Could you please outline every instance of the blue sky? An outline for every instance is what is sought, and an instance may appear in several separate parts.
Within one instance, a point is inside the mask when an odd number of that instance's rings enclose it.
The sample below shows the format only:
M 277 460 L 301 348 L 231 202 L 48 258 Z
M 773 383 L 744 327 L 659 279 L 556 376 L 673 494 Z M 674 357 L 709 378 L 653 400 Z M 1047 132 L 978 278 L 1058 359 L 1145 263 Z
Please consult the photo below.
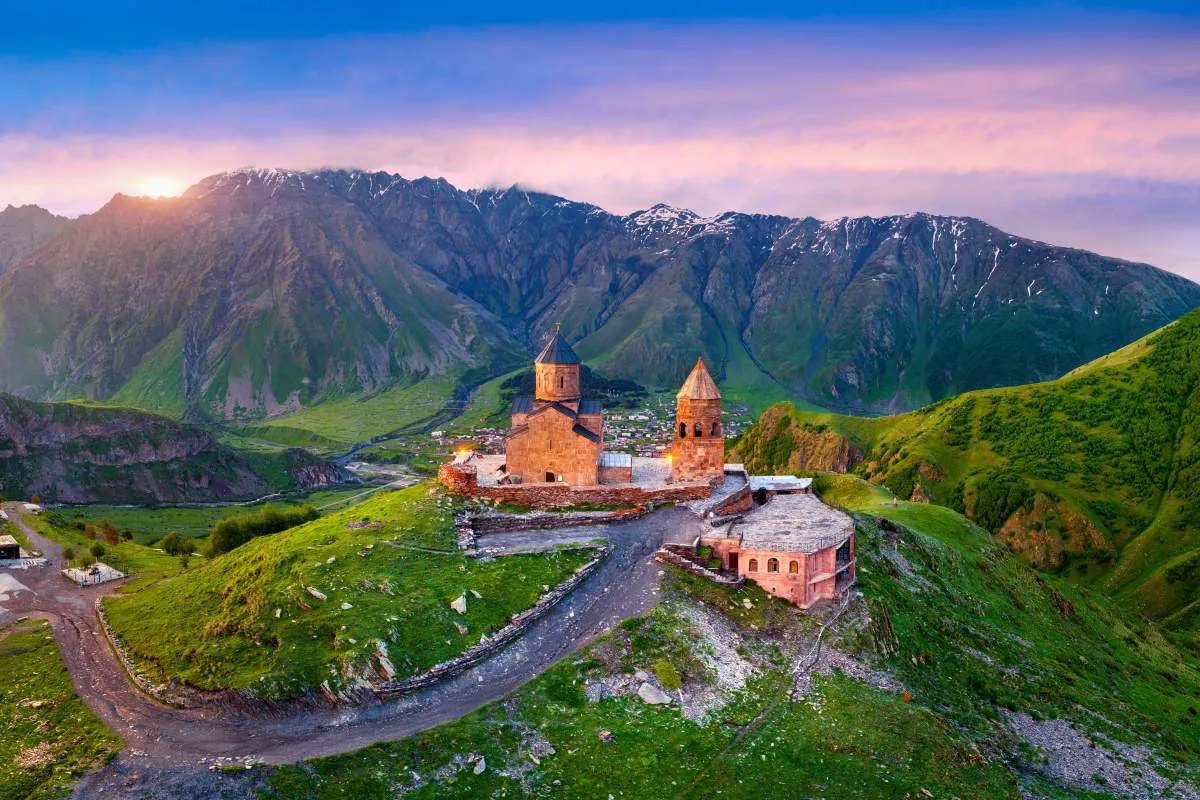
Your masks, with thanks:
M 625 212 L 663 201 L 709 213 L 732 209 L 824 217 L 928 211 L 978 216 L 1015 233 L 1157 264 L 1200 280 L 1200 9 L 1181 2 L 1088 4 L 888 3 L 595 4 L 347 3 L 67 3 L 20 6 L 0 0 L 0 204 L 34 202 L 68 215 L 94 211 L 114 193 L 174 193 L 210 173 L 242 166 L 351 167 L 443 176 L 462 186 L 519 183 Z

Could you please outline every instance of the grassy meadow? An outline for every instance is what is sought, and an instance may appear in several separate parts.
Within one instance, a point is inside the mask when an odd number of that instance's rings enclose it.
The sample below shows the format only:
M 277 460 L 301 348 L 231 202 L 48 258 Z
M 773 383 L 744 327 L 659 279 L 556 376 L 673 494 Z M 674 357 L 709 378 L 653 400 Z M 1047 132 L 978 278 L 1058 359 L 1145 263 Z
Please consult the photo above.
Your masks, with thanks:
M 261 537 L 131 596 L 106 600 L 106 609 L 114 631 L 146 674 L 159 682 L 175 677 L 203 689 L 236 688 L 264 697 L 291 697 L 313 690 L 326 681 L 333 690 L 379 668 L 376 651 L 384 651 L 398 678 L 417 674 L 477 643 L 481 636 L 506 625 L 511 615 L 532 605 L 548 586 L 555 586 L 592 556 L 580 551 L 500 558 L 488 562 L 462 557 L 456 549 L 450 503 L 425 485 L 379 496 L 282 533 Z M 465 593 L 468 612 L 460 616 L 448 604 Z
M 50 800 L 67 796 L 76 779 L 102 764 L 123 745 L 82 702 L 75 693 L 48 624 L 42 621 L 31 621 L 0 628 L 0 738 L 4 753 L 0 761 L 0 800 Z

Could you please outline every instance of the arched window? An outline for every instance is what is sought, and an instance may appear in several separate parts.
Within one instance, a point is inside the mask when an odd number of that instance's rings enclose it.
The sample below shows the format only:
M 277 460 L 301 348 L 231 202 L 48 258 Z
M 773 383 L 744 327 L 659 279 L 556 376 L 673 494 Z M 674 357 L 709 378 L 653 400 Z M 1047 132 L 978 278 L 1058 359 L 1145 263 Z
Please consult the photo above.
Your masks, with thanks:
M 560 375 L 560 389 L 565 388 L 565 376 Z
M 758 564 L 757 559 L 752 559 L 748 560 L 747 571 L 750 572 L 758 572 Z
M 779 572 L 779 560 L 776 558 L 770 558 L 767 563 L 767 571 L 770 573 L 775 573 Z
M 714 421 L 711 426 L 711 433 L 710 435 L 715 437 L 720 435 L 720 427 L 719 422 Z
M 791 560 L 789 566 L 789 574 L 799 574 L 799 565 L 797 560 Z
M 679 436 L 682 438 L 686 437 L 687 433 L 687 426 L 685 422 L 681 422 L 679 428 Z
M 698 422 L 694 424 L 694 435 L 697 437 L 703 437 L 703 427 L 701 423 Z

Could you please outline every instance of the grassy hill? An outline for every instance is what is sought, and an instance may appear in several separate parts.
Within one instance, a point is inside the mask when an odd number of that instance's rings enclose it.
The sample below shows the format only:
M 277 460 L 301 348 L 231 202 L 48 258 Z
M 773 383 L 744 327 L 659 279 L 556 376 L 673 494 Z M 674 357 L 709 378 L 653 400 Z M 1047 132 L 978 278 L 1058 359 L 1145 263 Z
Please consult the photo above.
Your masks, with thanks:
M 144 672 L 155 682 L 176 678 L 201 689 L 241 688 L 263 698 L 293 697 L 318 688 L 325 680 L 334 691 L 379 668 L 376 650 L 384 651 L 399 678 L 409 677 L 456 655 L 536 601 L 544 585 L 555 586 L 592 556 L 578 551 L 501 558 L 486 562 L 461 556 L 456 549 L 450 504 L 423 485 L 377 497 L 283 533 L 261 537 L 134 595 L 105 601 L 112 629 Z M 467 614 L 453 612 L 448 603 L 466 593 Z M 310 587 L 326 596 L 322 600 L 306 591 Z
M 925 498 L 964 512 L 1038 567 L 1062 571 L 1072 579 L 1123 598 L 1140 611 L 1180 629 L 1200 630 L 1200 312 L 1193 312 L 1156 333 L 1048 383 L 968 393 L 903 415 L 871 419 L 802 412 L 785 404 L 772 408 L 738 442 L 731 456 L 758 471 L 826 469 L 818 443 L 841 442 L 860 459 L 853 471 L 887 486 L 902 498 Z
M 423 734 L 353 753 L 269 770 L 267 798 L 472 798 L 481 797 L 630 798 L 929 798 L 1102 798 L 1121 791 L 1133 796 L 1189 796 L 1174 780 L 1196 780 L 1200 740 L 1195 697 L 1200 688 L 1196 653 L 1181 651 L 1100 593 L 1031 570 L 982 530 L 948 508 L 893 502 L 887 491 L 850 476 L 833 476 L 818 484 L 824 498 L 857 513 L 860 599 L 825 640 L 816 675 L 793 680 L 791 669 L 813 651 L 819 620 L 766 595 L 752 583 L 733 590 L 669 569 L 664 577 L 663 601 L 649 617 L 633 619 L 499 703 Z M 652 707 L 637 699 L 638 669 L 674 695 L 671 705 Z M 875 522 L 880 516 L 895 523 L 890 531 Z

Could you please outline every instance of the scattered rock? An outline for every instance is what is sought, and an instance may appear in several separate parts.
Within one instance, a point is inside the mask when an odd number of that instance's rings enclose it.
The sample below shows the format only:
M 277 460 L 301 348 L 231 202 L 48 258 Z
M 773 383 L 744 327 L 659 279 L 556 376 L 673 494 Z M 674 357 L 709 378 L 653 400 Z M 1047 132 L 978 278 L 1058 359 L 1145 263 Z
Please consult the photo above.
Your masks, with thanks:
M 466 595 L 464 593 L 450 603 L 450 607 L 460 614 L 465 614 L 467 609 Z
M 470 592 L 475 599 L 479 600 L 483 599 L 482 598 L 481 594 L 477 591 L 471 588 Z
M 638 697 L 648 704 L 655 705 L 669 704 L 672 698 L 662 690 L 650 683 L 643 682 L 638 690 Z
M 323 601 L 327 599 L 327 596 L 323 593 L 315 588 L 309 586 L 306 590 L 308 594 L 317 599 Z
M 457 630 L 460 635 L 467 635 L 469 629 L 464 625 L 455 621 L 455 626 Z
M 482 774 L 486 769 L 486 760 L 484 757 L 480 757 L 473 770 L 473 773 L 477 775 Z
M 598 737 L 600 741 L 606 742 L 610 742 L 614 740 L 614 735 L 610 731 L 606 730 L 602 730 L 598 732 Z
M 347 602 L 343 602 L 341 605 L 341 609 L 344 610 L 349 610 L 353 608 L 352 604 L 351 604 Z
M 281 618 L 282 609 L 277 607 L 274 611 L 274 617 L 277 619 Z

